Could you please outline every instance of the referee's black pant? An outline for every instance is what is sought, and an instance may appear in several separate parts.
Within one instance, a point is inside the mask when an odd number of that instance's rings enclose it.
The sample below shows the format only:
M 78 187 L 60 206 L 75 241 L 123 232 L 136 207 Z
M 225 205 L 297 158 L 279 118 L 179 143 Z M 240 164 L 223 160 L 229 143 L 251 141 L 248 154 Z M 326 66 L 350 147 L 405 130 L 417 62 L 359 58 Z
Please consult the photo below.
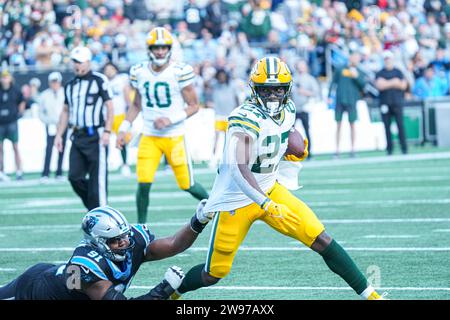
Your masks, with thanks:
M 72 145 L 70 152 L 69 165 L 69 175 L 68 177 L 74 191 L 78 194 L 86 208 L 90 210 L 99 206 L 107 205 L 107 163 L 108 147 L 102 146 L 99 135 L 96 130 L 91 136 L 84 130 L 78 130 L 73 132 L 71 137 Z

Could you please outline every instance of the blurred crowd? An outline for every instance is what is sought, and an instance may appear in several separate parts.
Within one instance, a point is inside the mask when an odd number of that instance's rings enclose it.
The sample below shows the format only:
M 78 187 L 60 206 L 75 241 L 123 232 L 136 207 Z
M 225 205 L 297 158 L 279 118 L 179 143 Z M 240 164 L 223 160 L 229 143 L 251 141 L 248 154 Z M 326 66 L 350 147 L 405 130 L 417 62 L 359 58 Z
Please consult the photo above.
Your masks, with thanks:
M 423 99 L 449 95 L 450 77 L 450 0 L 245 0 L 182 0 L 0 0 L 0 61 L 2 73 L 2 84 L 0 90 L 9 90 L 8 79 L 14 80 L 14 71 L 25 70 L 29 79 L 10 97 L 19 97 L 25 104 L 25 110 L 34 109 L 45 86 L 32 71 L 71 73 L 69 53 L 79 45 L 89 46 L 93 54 L 92 63 L 93 70 L 100 70 L 109 61 L 115 63 L 122 72 L 127 72 L 130 66 L 148 58 L 146 43 L 147 32 L 156 26 L 164 26 L 175 36 L 172 57 L 192 65 L 197 75 L 195 85 L 200 102 L 203 106 L 216 108 L 220 103 L 220 93 L 235 92 L 236 106 L 251 94 L 247 85 L 248 74 L 255 61 L 265 55 L 277 55 L 288 64 L 294 76 L 292 96 L 297 105 L 297 113 L 309 138 L 308 104 L 319 100 L 326 101 L 331 109 L 345 102 L 328 89 L 337 83 L 337 91 L 347 93 L 354 86 L 351 96 L 382 98 L 384 90 L 401 90 L 407 99 Z M 390 87 L 380 83 L 379 78 L 390 73 L 392 69 L 385 70 L 387 58 L 400 76 Z M 347 109 L 350 121 L 356 121 L 356 112 Z M 14 138 L 13 130 L 1 134 Z M 390 126 L 387 119 L 386 128 Z
M 199 77 L 199 92 L 205 105 L 210 101 L 209 85 L 217 69 L 225 69 L 234 79 L 246 79 L 250 67 L 255 60 L 265 54 L 278 54 L 292 67 L 299 58 L 307 62 L 311 74 L 317 78 L 330 77 L 332 68 L 346 63 L 349 52 L 357 50 L 362 54 L 361 66 L 370 79 L 383 65 L 382 51 L 389 49 L 394 53 L 397 65 L 402 69 L 410 85 L 409 92 L 419 97 L 431 94 L 446 95 L 449 89 L 450 49 L 450 3 L 445 0 L 368 0 L 354 1 L 306 0 L 196 0 L 174 1 L 140 0 L 2 0 L 0 54 L 2 63 L 17 68 L 53 69 L 67 65 L 69 50 L 80 44 L 88 45 L 92 51 L 94 68 L 100 68 L 109 60 L 125 68 L 146 58 L 145 35 L 155 25 L 165 26 L 177 36 L 179 48 L 184 51 L 177 56 L 194 65 Z M 424 90 L 421 78 L 432 84 L 433 90 Z

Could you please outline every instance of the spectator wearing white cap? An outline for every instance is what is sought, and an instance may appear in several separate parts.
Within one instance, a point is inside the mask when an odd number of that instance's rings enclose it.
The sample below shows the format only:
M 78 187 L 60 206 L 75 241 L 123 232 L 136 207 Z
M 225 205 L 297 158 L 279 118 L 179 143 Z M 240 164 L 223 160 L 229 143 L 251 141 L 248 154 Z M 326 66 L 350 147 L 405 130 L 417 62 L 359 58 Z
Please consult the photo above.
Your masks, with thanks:
M 43 91 L 38 98 L 39 112 L 39 117 L 46 127 L 46 148 L 44 164 L 41 180 L 44 183 L 48 181 L 50 173 L 50 166 L 54 142 L 57 130 L 58 120 L 64 105 L 64 91 L 62 85 L 62 75 L 58 72 L 51 72 L 48 77 L 48 82 L 49 88 Z M 62 173 L 62 166 L 66 137 L 66 132 L 63 133 L 63 146 L 62 151 L 58 153 L 58 158 L 56 174 L 56 179 L 60 180 L 63 178 Z

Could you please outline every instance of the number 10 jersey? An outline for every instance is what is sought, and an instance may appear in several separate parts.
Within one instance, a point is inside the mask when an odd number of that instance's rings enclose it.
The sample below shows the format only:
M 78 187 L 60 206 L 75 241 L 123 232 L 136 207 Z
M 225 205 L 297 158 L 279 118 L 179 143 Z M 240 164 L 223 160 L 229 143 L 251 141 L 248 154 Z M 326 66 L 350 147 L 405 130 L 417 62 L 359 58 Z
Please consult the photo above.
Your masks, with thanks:
M 168 117 L 175 113 L 184 112 L 186 105 L 181 92 L 183 88 L 194 82 L 195 76 L 193 69 L 190 65 L 182 63 L 171 62 L 163 71 L 159 72 L 152 71 L 151 62 L 147 61 L 132 66 L 130 70 L 130 80 L 131 84 L 140 94 L 143 119 L 144 121 L 143 134 L 148 136 L 171 137 L 184 135 L 185 131 L 184 121 L 169 126 L 165 129 L 159 130 L 154 127 L 154 120 L 160 117 Z
M 295 123 L 295 105 L 290 99 L 282 110 L 280 118 L 276 120 L 272 118 L 259 109 L 253 102 L 248 102 L 235 109 L 228 118 L 228 128 L 226 134 L 225 148 L 215 181 L 209 198 L 204 209 L 206 212 L 229 211 L 239 209 L 254 202 L 244 194 L 234 180 L 230 170 L 232 170 L 232 166 L 226 162 L 231 162 L 230 149 L 230 139 L 234 132 L 241 132 L 251 136 L 253 140 L 251 148 L 252 154 L 248 167 L 252 172 L 258 184 L 265 193 L 275 184 L 278 173 L 278 167 L 287 149 L 289 132 Z

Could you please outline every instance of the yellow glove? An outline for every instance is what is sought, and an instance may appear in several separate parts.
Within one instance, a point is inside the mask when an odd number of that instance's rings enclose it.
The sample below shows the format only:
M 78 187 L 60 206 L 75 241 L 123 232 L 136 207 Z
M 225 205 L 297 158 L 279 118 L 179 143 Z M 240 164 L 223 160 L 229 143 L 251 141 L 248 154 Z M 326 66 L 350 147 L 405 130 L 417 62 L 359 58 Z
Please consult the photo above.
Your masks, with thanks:
M 287 155 L 283 158 L 288 161 L 296 162 L 305 160 L 308 156 L 309 154 L 308 147 L 309 143 L 307 138 L 304 139 L 304 144 L 305 146 L 303 155 L 300 158 L 295 156 L 296 155 Z
M 267 198 L 262 207 L 265 211 L 269 213 L 270 217 L 278 218 L 273 220 L 278 223 L 279 228 L 283 230 L 287 234 L 290 228 L 291 231 L 296 231 L 297 227 L 300 223 L 300 218 L 285 205 L 283 204 L 279 204 Z

